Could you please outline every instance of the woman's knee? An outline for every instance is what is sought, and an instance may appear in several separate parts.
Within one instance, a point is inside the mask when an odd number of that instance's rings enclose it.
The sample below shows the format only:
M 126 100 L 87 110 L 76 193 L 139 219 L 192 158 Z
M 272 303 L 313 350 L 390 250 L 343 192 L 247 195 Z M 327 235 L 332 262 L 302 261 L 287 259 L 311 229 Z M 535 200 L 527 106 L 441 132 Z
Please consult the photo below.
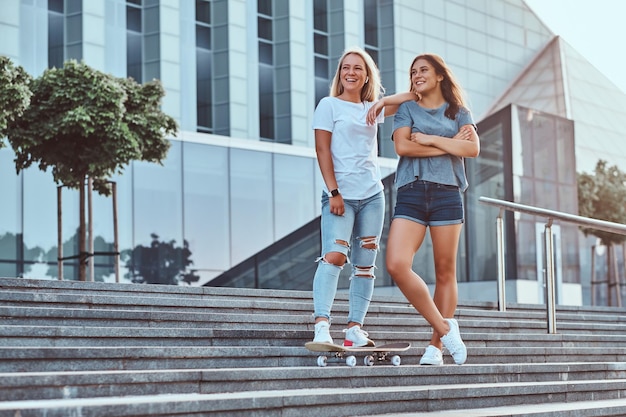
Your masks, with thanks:
M 332 264 L 338 266 L 343 266 L 346 262 L 347 258 L 345 257 L 347 256 L 340 252 L 329 252 L 324 255 L 324 259 L 327 263 Z

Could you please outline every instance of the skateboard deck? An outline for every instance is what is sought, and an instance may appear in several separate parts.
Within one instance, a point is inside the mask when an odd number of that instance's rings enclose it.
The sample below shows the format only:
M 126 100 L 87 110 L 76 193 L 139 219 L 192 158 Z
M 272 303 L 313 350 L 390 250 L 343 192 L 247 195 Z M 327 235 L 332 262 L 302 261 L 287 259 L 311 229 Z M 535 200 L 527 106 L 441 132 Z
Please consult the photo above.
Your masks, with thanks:
M 349 347 L 329 343 L 307 342 L 304 347 L 313 352 L 329 353 L 331 357 L 323 355 L 318 356 L 317 361 L 318 366 L 322 367 L 326 366 L 329 360 L 338 361 L 345 361 L 346 364 L 351 367 L 356 365 L 356 357 L 350 353 L 365 353 L 364 360 L 364 365 L 371 366 L 376 362 L 389 362 L 395 366 L 399 366 L 401 362 L 401 357 L 397 354 L 393 354 L 408 350 L 411 345 L 405 342 L 388 344 L 377 346 Z

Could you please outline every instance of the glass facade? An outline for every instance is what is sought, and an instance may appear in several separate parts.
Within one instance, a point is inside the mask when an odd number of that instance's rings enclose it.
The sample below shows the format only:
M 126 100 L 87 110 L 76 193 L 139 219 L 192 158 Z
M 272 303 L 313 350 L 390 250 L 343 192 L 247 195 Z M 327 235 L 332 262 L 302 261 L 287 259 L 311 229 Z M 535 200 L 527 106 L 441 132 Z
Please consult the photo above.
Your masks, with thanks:
M 82 47 L 83 37 L 82 32 L 83 28 L 82 21 L 82 0 L 48 0 L 48 67 L 62 68 L 65 61 L 70 59 L 81 60 L 83 56 L 82 51 Z
M 465 196 L 467 212 L 459 256 L 459 282 L 476 283 L 495 280 L 495 212 L 476 201 L 482 195 L 576 213 L 575 172 L 592 170 L 598 158 L 623 167 L 626 161 L 620 123 L 626 116 L 626 96 L 615 91 L 597 70 L 561 39 L 551 33 L 522 0 L 467 1 L 388 0 L 353 2 L 326 0 L 293 1 L 197 0 L 182 3 L 153 0 L 107 0 L 104 6 L 82 0 L 20 1 L 18 5 L 8 4 L 0 29 L 4 35 L 0 50 L 36 77 L 47 67 L 60 66 L 65 59 L 87 57 L 95 67 L 144 82 L 158 77 L 165 87 L 164 110 L 174 115 L 183 127 L 163 164 L 134 163 L 111 180 L 117 185 L 122 281 L 204 283 L 276 245 L 284 245 L 283 267 L 268 258 L 257 265 L 256 283 L 280 288 L 313 275 L 318 244 L 301 236 L 319 215 L 321 179 L 316 162 L 311 122 L 315 105 L 326 93 L 343 49 L 356 44 L 365 48 L 376 58 L 387 94 L 408 90 L 408 65 L 419 52 L 433 52 L 442 55 L 465 89 L 474 118 L 480 122 L 481 156 L 466 163 L 471 185 Z M 0 220 L 0 275 L 56 278 L 57 214 L 57 188 L 50 175 L 32 168 L 16 176 L 11 148 L 0 149 L 0 193 L 3 202 Z M 508 276 L 526 282 L 542 282 L 542 259 L 538 256 L 542 230 L 539 219 L 506 214 Z M 571 226 L 558 225 L 560 278 L 565 292 L 569 284 L 582 286 L 587 303 L 592 272 L 590 247 L 595 243 Z M 94 195 L 95 251 L 113 251 L 113 212 L 111 199 Z M 62 188 L 64 257 L 77 252 L 78 192 Z M 380 129 L 379 152 L 384 176 L 394 174 L 396 158 L 390 136 L 393 123 L 389 118 Z M 415 270 L 431 284 L 435 278 L 429 238 L 414 260 Z M 112 256 L 95 256 L 95 279 L 112 280 Z M 388 285 L 382 250 L 378 258 L 377 287 Z M 65 260 L 65 279 L 76 279 L 75 260 Z M 299 276 L 289 259 L 311 261 Z M 393 206 L 393 186 L 388 183 L 388 208 Z M 101 22 L 104 30 L 83 22 Z M 292 247 L 280 240 L 289 236 Z M 275 268 L 281 277 L 268 273 Z
M 154 247 L 153 264 L 159 264 L 166 248 L 176 253 L 171 262 L 181 266 L 173 276 L 182 279 L 183 275 L 193 273 L 205 282 L 300 227 L 315 216 L 319 198 L 316 173 L 316 161 L 313 155 L 306 156 L 254 150 L 188 141 L 173 140 L 170 150 L 162 165 L 136 161 L 112 180 L 116 183 L 119 239 L 123 282 L 143 282 L 142 268 L 146 268 L 146 250 Z M 16 203 L 3 210 L 0 222 L 0 270 L 3 276 L 26 276 L 32 278 L 57 278 L 57 189 L 50 174 L 31 167 L 16 177 L 13 164 L 14 153 L 5 147 L 0 152 L 0 175 L 14 180 L 0 182 L 0 192 Z M 112 252 L 114 243 L 112 198 L 94 195 L 94 233 L 97 252 Z M 62 188 L 64 258 L 77 253 L 78 205 L 78 191 Z M 110 256 L 97 256 L 95 279 L 113 281 L 114 258 Z M 77 279 L 76 261 L 69 260 L 64 263 L 64 279 Z M 180 258 L 183 248 L 189 251 L 185 259 Z M 40 201 L 48 202 L 44 208 Z
M 574 121 L 519 106 L 511 105 L 490 116 L 478 124 L 481 135 L 481 156 L 475 160 L 466 161 L 469 181 L 472 185 L 465 196 L 468 215 L 466 238 L 469 280 L 495 280 L 497 276 L 497 265 L 495 239 L 484 240 L 484 236 L 496 236 L 495 220 L 499 210 L 494 207 L 482 205 L 478 201 L 479 196 L 486 196 L 551 210 L 574 214 L 578 213 L 577 181 L 575 169 Z M 544 279 L 543 230 L 546 219 L 522 213 L 507 212 L 505 216 L 506 260 L 506 276 L 512 279 L 538 281 L 538 291 L 542 291 Z M 555 230 L 557 277 L 558 283 L 580 283 L 579 233 L 577 225 L 555 222 Z M 538 297 L 543 298 L 542 292 Z
M 126 13 L 126 28 L 127 34 L 126 43 L 127 76 L 131 77 L 140 83 L 160 78 L 160 49 L 161 45 L 160 34 L 160 17 L 159 0 L 127 0 Z
M 258 8 L 258 48 L 259 64 L 258 68 L 259 78 L 259 115 L 260 135 L 261 139 L 283 143 L 291 143 L 291 120 L 290 115 L 291 99 L 289 94 L 291 83 L 289 39 L 289 2 L 285 0 L 260 0 L 257 2 Z

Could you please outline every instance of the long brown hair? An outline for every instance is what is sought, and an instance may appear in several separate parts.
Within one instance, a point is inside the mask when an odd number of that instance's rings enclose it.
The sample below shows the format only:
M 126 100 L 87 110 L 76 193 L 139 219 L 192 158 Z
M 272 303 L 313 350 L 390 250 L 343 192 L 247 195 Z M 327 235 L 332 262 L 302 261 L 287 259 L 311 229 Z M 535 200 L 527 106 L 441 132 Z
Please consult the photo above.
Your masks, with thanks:
M 366 51 L 361 48 L 355 46 L 345 50 L 338 62 L 338 65 L 330 89 L 330 97 L 336 97 L 342 94 L 344 89 L 341 83 L 341 67 L 346 56 L 353 54 L 360 56 L 363 60 L 366 66 L 367 76 L 369 80 L 363 87 L 361 91 L 361 101 L 377 101 L 384 91 L 382 84 L 379 70 L 371 56 Z
M 445 112 L 445 116 L 450 119 L 454 120 L 461 107 L 466 107 L 465 94 L 459 83 L 456 80 L 452 72 L 446 64 L 441 56 L 431 53 L 425 53 L 414 58 L 409 69 L 410 91 L 413 91 L 413 84 L 411 81 L 411 71 L 416 61 L 420 59 L 428 61 L 433 67 L 437 75 L 441 75 L 444 79 L 440 82 L 440 86 L 443 97 L 448 104 L 448 107 Z

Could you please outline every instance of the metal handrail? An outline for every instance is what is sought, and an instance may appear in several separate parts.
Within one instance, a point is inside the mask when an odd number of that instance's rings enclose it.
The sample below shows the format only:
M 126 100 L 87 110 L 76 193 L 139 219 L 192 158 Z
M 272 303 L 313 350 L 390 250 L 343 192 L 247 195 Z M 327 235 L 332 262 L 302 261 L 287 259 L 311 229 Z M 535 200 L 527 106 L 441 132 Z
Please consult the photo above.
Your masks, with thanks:
M 501 209 L 496 220 L 498 273 L 498 307 L 501 312 L 506 310 L 505 304 L 506 300 L 505 293 L 505 276 L 504 237 L 503 216 L 504 210 L 519 212 L 546 218 L 545 233 L 545 250 L 547 275 L 546 280 L 548 333 L 556 333 L 555 282 L 555 266 L 553 262 L 554 251 L 552 233 L 552 226 L 554 219 L 612 233 L 626 235 L 626 225 L 607 221 L 584 217 L 547 209 L 481 196 L 478 201 Z

